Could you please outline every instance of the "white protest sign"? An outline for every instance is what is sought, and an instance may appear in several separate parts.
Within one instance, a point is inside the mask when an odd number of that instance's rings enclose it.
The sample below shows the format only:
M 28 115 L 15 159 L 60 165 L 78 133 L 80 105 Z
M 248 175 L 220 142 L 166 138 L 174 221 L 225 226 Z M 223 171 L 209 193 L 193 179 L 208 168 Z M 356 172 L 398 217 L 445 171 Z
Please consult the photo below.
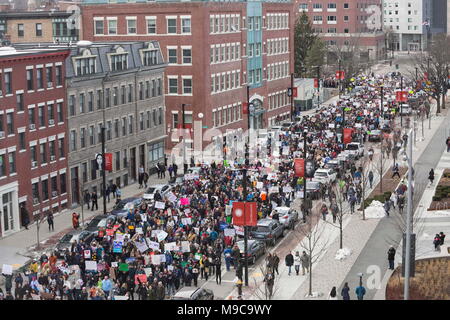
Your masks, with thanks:
M 114 295 L 114 300 L 129 300 L 129 297 L 125 295 L 121 296 L 122 295 Z
M 184 252 L 190 252 L 190 245 L 189 241 L 181 241 L 181 251 Z
M 355 123 L 355 127 L 357 128 L 361 128 L 362 127 L 361 123 Z
M 149 248 L 145 242 L 144 241 L 142 242 L 138 241 L 134 241 L 134 243 L 139 251 L 142 253 L 149 249 Z
M 13 271 L 13 269 L 12 265 L 4 264 L 3 263 L 2 269 L 2 273 L 6 275 L 12 275 Z
M 90 259 L 91 257 L 91 251 L 89 250 L 84 250 L 84 258 L 86 259 Z
M 167 251 L 176 251 L 178 250 L 178 246 L 177 246 L 176 242 L 169 242 L 171 243 L 166 243 L 164 246 L 165 253 Z
M 162 241 L 167 237 L 168 233 L 162 230 L 161 231 L 157 236 L 158 241 Z
M 171 192 L 169 194 L 168 192 L 167 199 L 171 202 L 176 202 L 178 200 L 176 196 Z
M 118 267 L 118 262 L 112 262 L 111 265 L 111 267 Z
M 152 269 L 150 268 L 144 268 L 144 271 L 147 277 L 151 275 L 152 275 Z
M 168 266 L 167 267 L 168 271 L 173 271 L 174 270 L 174 266 L 170 265 Z
M 143 234 L 143 230 L 142 227 L 137 227 L 136 229 L 136 233 L 139 234 Z
M 154 241 L 147 240 L 149 248 L 153 250 L 154 251 L 160 250 L 160 246 L 158 242 L 154 242 Z
M 264 185 L 264 183 L 262 182 L 257 182 L 256 187 L 258 189 L 262 189 Z
M 184 208 L 184 213 L 187 214 L 189 214 L 191 211 L 191 209 L 187 208 L 185 210 Z
M 191 218 L 182 218 L 182 220 L 181 220 L 183 225 L 188 225 L 192 224 Z
M 329 128 L 335 128 L 335 124 L 334 123 L 330 123 L 329 126 Z
M 282 151 L 282 155 L 289 155 L 290 150 L 289 146 L 284 146 Z
M 155 208 L 159 209 L 163 209 L 165 208 L 165 204 L 164 202 L 156 201 L 155 204 Z
M 232 214 L 232 206 L 230 205 L 226 205 L 225 208 L 225 212 L 226 216 L 228 216 Z
M 269 193 L 278 193 L 279 191 L 279 187 L 274 186 L 269 189 Z
M 236 234 L 239 235 L 244 235 L 244 228 L 241 226 L 234 226 L 235 231 L 236 229 Z
M 226 236 L 233 237 L 236 233 L 236 229 L 226 228 L 228 229 L 224 229 L 224 236 Z
M 85 269 L 88 270 L 93 270 L 97 271 L 97 262 L 95 261 L 85 261 Z
M 125 238 L 125 235 L 123 234 L 117 234 L 116 232 L 115 240 L 119 242 L 123 242 Z
M 289 193 L 293 191 L 292 187 L 288 186 L 284 186 L 286 187 L 283 187 L 283 192 L 285 193 Z

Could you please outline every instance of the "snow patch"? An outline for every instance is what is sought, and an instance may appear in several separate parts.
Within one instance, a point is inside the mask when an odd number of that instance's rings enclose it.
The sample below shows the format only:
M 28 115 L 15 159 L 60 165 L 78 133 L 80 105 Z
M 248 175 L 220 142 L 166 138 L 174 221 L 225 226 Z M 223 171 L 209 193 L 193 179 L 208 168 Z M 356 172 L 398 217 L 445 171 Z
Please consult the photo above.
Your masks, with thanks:
M 445 215 L 450 215 L 450 210 L 440 210 L 438 211 L 432 212 L 432 214 L 437 215 L 442 215 L 447 216 Z
M 368 219 L 377 219 L 382 218 L 386 216 L 385 210 L 383 205 L 384 204 L 379 201 L 376 200 L 372 201 L 370 206 L 365 209 L 365 218 Z
M 307 294 L 306 293 L 305 298 L 318 298 L 322 296 L 323 294 L 324 293 L 316 292 L 312 292 L 312 295 Z
M 346 257 L 351 255 L 352 253 L 351 249 L 347 248 L 344 247 L 343 249 L 339 249 L 336 254 L 335 256 L 335 260 L 344 260 Z
M 432 239 L 435 238 L 430 235 L 424 232 L 420 237 L 420 239 L 426 240 L 428 239 Z

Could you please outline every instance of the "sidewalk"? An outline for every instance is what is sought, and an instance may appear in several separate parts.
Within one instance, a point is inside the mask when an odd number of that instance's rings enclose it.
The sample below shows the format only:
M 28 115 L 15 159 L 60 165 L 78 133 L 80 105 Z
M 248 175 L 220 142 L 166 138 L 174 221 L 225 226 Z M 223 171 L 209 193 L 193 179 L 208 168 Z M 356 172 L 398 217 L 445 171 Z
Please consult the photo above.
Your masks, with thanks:
M 0 265 L 7 264 L 13 265 L 14 269 L 18 268 L 28 261 L 31 257 L 40 256 L 41 252 L 49 249 L 66 233 L 72 229 L 72 213 L 76 212 L 80 214 L 80 221 L 82 210 L 80 205 L 78 208 L 64 210 L 55 215 L 54 224 L 55 228 L 53 232 L 49 232 L 46 220 L 40 225 L 40 242 L 43 249 L 38 252 L 34 252 L 37 240 L 37 230 L 36 223 L 29 225 L 29 230 L 23 229 L 0 240 Z M 134 196 L 142 195 L 145 190 L 140 188 L 137 182 L 121 189 L 122 193 L 122 199 Z M 85 225 L 94 215 L 103 214 L 103 198 L 99 198 L 98 203 L 100 209 L 95 211 L 87 210 L 86 205 L 84 209 L 84 219 Z M 158 179 L 156 174 L 149 177 L 148 186 L 156 184 L 168 183 L 168 173 L 165 179 Z M 107 211 L 111 210 L 115 203 L 115 199 L 111 196 L 110 201 L 107 205 Z M 1 281 L 3 281 L 3 277 L 0 277 Z

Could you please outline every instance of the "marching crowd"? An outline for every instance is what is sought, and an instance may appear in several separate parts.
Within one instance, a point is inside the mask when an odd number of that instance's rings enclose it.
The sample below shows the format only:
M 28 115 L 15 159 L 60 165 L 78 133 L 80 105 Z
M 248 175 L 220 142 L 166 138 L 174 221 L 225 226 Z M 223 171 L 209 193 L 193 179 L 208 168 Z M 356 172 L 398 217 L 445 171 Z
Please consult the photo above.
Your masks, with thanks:
M 277 142 L 274 137 L 268 138 L 267 145 L 255 144 L 259 158 L 248 163 L 247 199 L 243 199 L 243 162 L 229 157 L 225 163 L 198 164 L 202 169 L 196 174 L 191 174 L 164 196 L 156 192 L 152 202 L 143 201 L 140 206 L 130 209 L 127 215 L 111 223 L 89 244 L 83 242 L 73 243 L 70 249 L 64 252 L 61 261 L 54 252 L 32 262 L 24 274 L 16 272 L 11 275 L 4 275 L 6 292 L 0 294 L 5 299 L 117 300 L 122 299 L 161 300 L 171 296 L 182 286 L 198 286 L 198 280 L 215 276 L 217 285 L 221 283 L 221 270 L 223 261 L 228 272 L 233 267 L 242 284 L 242 271 L 241 254 L 236 242 L 243 231 L 232 225 L 231 205 L 233 201 L 257 201 L 258 218 L 268 217 L 276 206 L 289 207 L 303 187 L 303 177 L 295 176 L 293 158 L 302 158 L 313 165 L 314 169 L 323 167 L 345 149 L 341 128 L 352 128 L 352 141 L 366 142 L 369 131 L 381 128 L 382 124 L 387 123 L 391 130 L 382 140 L 381 149 L 388 159 L 391 154 L 395 158 L 404 141 L 401 130 L 394 127 L 393 120 L 399 109 L 395 99 L 390 98 L 398 86 L 399 78 L 393 73 L 384 77 L 364 76 L 354 79 L 353 83 L 362 89 L 352 96 L 344 97 L 333 104 L 320 108 L 315 114 L 304 117 L 286 131 L 280 131 Z M 354 162 L 343 168 L 337 168 L 339 180 L 353 212 L 355 204 L 362 201 L 361 170 Z M 320 210 L 325 220 L 329 211 L 336 219 L 336 196 L 331 183 L 322 185 L 321 198 L 330 200 L 328 207 L 325 203 Z M 294 266 L 297 275 L 302 265 L 303 274 L 308 271 L 309 256 L 297 252 L 286 258 L 286 265 Z M 270 256 L 267 260 L 274 277 L 279 260 Z M 379 88 L 384 83 L 386 101 L 381 107 Z M 311 211 L 312 201 L 307 201 L 301 205 L 307 216 Z M 86 196 L 86 201 L 97 204 L 96 195 Z M 166 168 L 158 164 L 158 177 L 162 177 Z M 140 188 L 148 182 L 144 174 L 140 182 Z M 171 165 L 169 169 L 170 177 L 178 169 Z M 267 283 L 273 283 L 273 278 L 268 278 Z M 307 179 L 312 176 L 306 172 Z

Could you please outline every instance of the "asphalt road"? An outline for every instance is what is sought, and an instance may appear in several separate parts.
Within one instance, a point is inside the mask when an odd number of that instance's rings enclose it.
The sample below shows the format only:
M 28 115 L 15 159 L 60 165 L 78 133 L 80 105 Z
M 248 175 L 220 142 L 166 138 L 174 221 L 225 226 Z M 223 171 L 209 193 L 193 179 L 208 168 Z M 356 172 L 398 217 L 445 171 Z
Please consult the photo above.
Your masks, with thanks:
M 378 279 L 382 280 L 388 268 L 387 252 L 391 243 L 395 247 L 401 242 L 402 234 L 398 221 L 391 213 L 391 217 L 382 219 L 372 234 L 369 240 L 344 280 L 338 290 L 339 295 L 345 282 L 349 283 L 351 297 L 355 300 L 355 289 L 359 284 L 359 280 L 358 273 L 364 273 L 363 284 L 366 290 L 366 294 L 363 299 L 369 300 L 373 299 L 377 291 L 376 287 L 371 281 L 378 277 L 373 272 L 378 267 L 381 272 Z M 414 168 L 415 176 L 415 184 L 413 208 L 413 213 L 417 209 L 420 200 L 427 185 L 430 168 L 435 168 L 439 161 L 445 148 L 445 141 L 449 133 L 450 123 L 450 112 L 437 131 L 429 144 L 415 164 Z

